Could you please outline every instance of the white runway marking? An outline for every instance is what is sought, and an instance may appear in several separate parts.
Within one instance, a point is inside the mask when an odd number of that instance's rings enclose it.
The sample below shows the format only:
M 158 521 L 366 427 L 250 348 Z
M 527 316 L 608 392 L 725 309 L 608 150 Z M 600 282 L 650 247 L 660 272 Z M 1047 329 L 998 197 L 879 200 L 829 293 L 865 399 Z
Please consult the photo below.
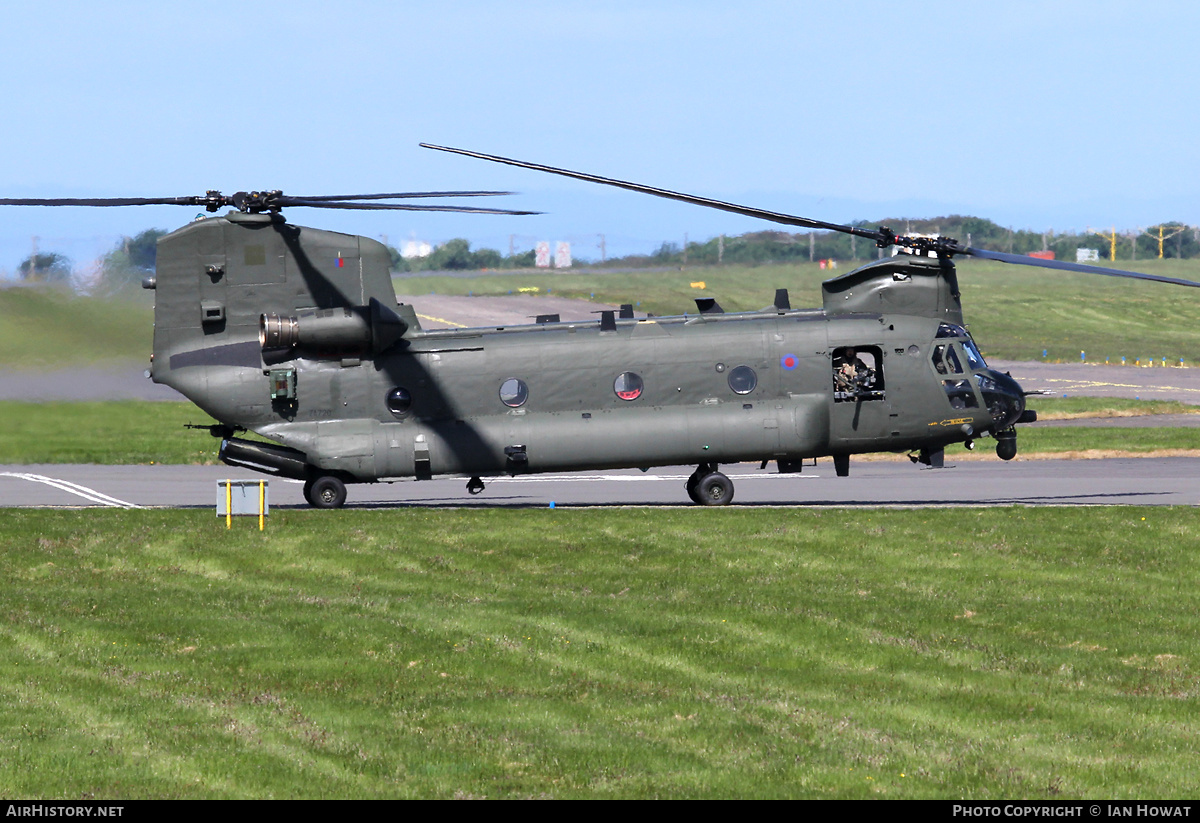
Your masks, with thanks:
M 143 507 L 109 496 L 84 486 L 63 480 L 30 473 L 0 472 L 0 476 L 12 477 L 29 481 L 41 483 L 57 488 L 62 491 L 78 496 L 100 505 L 130 509 L 139 509 Z

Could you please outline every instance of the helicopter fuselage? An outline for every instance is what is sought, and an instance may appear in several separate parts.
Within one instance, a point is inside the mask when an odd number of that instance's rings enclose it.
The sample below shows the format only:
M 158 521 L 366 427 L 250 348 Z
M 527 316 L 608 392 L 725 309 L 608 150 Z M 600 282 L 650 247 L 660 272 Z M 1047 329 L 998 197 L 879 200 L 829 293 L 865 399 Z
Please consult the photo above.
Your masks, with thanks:
M 455 475 L 471 476 L 691 464 L 710 472 L 725 463 L 777 461 L 781 471 L 797 471 L 805 458 L 835 456 L 841 475 L 848 454 L 917 451 L 925 458 L 989 432 L 1007 438 L 1024 411 L 1023 395 L 1014 380 L 987 368 L 963 326 L 954 269 L 950 261 L 906 256 L 882 260 L 825 283 L 822 308 L 631 318 L 604 312 L 596 321 L 422 331 L 412 307 L 396 305 L 385 248 L 366 238 L 293 226 L 275 215 L 234 214 L 194 222 L 159 241 L 153 379 L 175 387 L 221 424 L 222 459 L 230 463 L 312 482 L 326 476 L 344 483 Z M 231 436 L 239 428 L 255 432 L 270 443 Z

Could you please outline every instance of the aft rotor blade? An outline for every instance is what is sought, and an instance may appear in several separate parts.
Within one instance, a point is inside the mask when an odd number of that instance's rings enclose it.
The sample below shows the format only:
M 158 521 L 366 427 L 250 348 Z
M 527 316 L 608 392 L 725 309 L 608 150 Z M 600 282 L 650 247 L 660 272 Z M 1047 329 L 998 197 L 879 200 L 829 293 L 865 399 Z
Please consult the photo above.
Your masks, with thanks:
M 151 205 L 203 205 L 207 198 L 193 197 L 174 197 L 172 198 L 57 198 L 53 199 L 37 198 L 6 198 L 0 199 L 0 205 L 27 206 L 89 206 L 93 207 Z
M 1048 268 L 1103 275 L 1161 282 L 1193 287 L 1200 287 L 1200 282 L 1130 271 L 1055 260 L 1049 260 L 1021 255 L 998 252 L 968 247 L 964 247 L 958 253 L 1013 264 Z
M 788 225 L 841 232 L 879 241 L 882 235 L 876 231 L 822 221 L 755 208 L 615 179 L 461 149 L 421 143 L 421 147 L 433 149 L 573 178 L 694 204 Z
M 395 204 L 342 202 L 329 202 L 287 197 L 278 199 L 275 204 L 281 207 L 303 207 L 356 210 L 393 210 L 506 215 L 536 215 L 542 212 L 485 208 L 481 207 Z
M 500 191 L 442 191 L 440 192 L 412 192 L 369 194 L 345 195 L 293 196 L 279 198 L 284 200 L 329 201 L 344 201 L 423 198 L 460 197 L 500 196 L 516 194 L 514 192 Z

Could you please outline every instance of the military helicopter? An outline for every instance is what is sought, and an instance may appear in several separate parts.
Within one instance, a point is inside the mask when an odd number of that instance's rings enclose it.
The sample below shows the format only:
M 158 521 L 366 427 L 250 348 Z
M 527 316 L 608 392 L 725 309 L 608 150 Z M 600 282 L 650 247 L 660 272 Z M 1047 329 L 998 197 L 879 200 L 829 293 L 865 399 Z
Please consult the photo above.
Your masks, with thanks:
M 176 198 L 0 199 L 0 205 L 106 206 L 176 204 L 229 212 L 196 220 L 158 240 L 157 273 L 142 284 L 156 293 L 151 379 L 177 389 L 219 423 L 204 427 L 220 441 L 219 458 L 230 465 L 303 481 L 305 499 L 316 508 L 342 507 L 350 484 L 461 475 L 471 495 L 484 491 L 484 476 L 694 464 L 684 490 L 697 505 L 731 503 L 735 488 L 719 466 L 739 462 L 776 463 L 780 473 L 800 472 L 805 458 L 832 457 L 837 476 L 847 476 L 852 454 L 908 451 L 914 462 L 941 468 L 945 447 L 991 435 L 1001 460 L 1016 457 L 1018 425 L 1037 419 L 1015 379 L 988 367 L 964 323 L 953 258 L 959 255 L 1197 286 L 1194 282 L 973 249 L 945 237 L 930 239 L 828 223 L 460 149 L 426 146 L 804 227 L 849 233 L 908 252 L 874 262 L 823 283 L 821 308 L 793 309 L 785 289 L 762 311 L 727 313 L 711 298 L 697 299 L 697 313 L 637 319 L 628 305 L 587 322 L 561 322 L 549 315 L 530 325 L 424 331 L 412 306 L 396 303 L 386 247 L 372 239 L 293 225 L 280 214 L 283 208 L 400 209 L 509 214 L 533 212 L 378 202 L 405 197 L 496 195 L 504 192 L 440 192 L 294 197 L 274 191 Z M 262 440 L 236 436 L 249 430 Z

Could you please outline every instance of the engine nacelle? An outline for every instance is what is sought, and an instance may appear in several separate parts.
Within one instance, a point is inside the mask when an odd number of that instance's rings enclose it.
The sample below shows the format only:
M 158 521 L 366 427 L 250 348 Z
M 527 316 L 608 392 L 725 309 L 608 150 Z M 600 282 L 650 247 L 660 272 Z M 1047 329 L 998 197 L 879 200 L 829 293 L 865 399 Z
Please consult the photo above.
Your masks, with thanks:
M 356 353 L 381 353 L 396 343 L 408 329 L 408 324 L 395 312 L 373 297 L 368 306 L 307 311 L 296 316 L 286 317 L 273 312 L 260 315 L 260 344 L 264 350 L 282 350 L 297 349 L 311 352 Z

